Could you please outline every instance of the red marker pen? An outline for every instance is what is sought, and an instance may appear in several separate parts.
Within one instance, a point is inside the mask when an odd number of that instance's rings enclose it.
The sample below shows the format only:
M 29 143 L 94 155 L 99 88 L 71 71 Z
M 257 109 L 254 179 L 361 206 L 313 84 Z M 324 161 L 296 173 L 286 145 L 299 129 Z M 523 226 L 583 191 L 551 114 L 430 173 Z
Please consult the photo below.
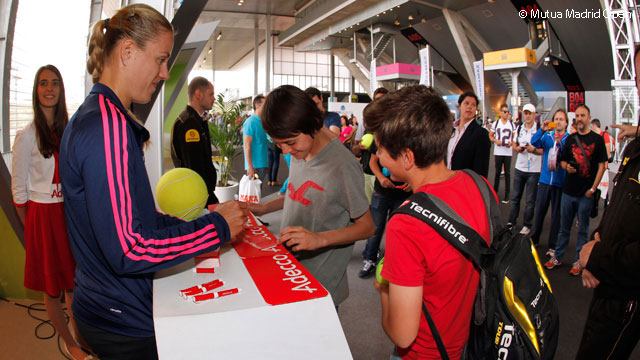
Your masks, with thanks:
M 241 290 L 242 289 L 235 288 L 233 289 L 225 290 L 217 292 L 209 293 L 198 295 L 193 298 L 194 303 L 198 303 L 206 300 L 215 299 L 223 296 L 235 294 L 240 292 Z
M 197 267 L 193 269 L 193 272 L 198 273 L 209 273 L 213 274 L 215 272 L 215 268 L 199 268 Z
M 186 289 L 180 290 L 180 294 L 181 296 L 186 293 L 190 293 L 201 290 L 199 286 L 197 285 Z
M 205 283 L 201 285 L 201 288 L 203 288 L 204 292 L 210 291 L 217 288 L 221 287 L 224 285 L 224 281 L 220 280 L 221 279 L 217 279 L 208 283 Z

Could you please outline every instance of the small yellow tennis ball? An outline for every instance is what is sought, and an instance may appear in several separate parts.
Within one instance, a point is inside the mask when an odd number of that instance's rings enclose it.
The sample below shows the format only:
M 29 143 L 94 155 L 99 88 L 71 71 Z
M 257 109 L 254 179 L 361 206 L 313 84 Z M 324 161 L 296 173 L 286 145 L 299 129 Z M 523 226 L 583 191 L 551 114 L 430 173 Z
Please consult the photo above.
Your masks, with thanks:
M 175 168 L 165 173 L 160 179 L 156 187 L 156 199 L 161 211 L 169 215 L 175 216 L 184 220 L 188 221 L 197 217 L 207 203 L 208 195 L 207 187 L 201 176 L 193 170 L 186 168 Z
M 376 279 L 378 283 L 385 285 L 389 285 L 389 281 L 384 278 L 381 276 L 381 272 L 383 267 L 384 260 L 384 256 L 379 262 L 376 268 Z
M 361 144 L 364 148 L 369 149 L 374 140 L 374 136 L 371 134 L 366 134 L 362 136 L 361 140 Z

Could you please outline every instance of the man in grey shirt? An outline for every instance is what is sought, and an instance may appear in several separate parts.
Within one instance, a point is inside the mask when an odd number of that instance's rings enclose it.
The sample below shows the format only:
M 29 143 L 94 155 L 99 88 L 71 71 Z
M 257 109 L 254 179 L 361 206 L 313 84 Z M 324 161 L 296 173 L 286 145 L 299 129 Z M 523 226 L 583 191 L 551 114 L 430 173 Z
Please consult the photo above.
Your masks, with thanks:
M 250 204 L 250 210 L 258 216 L 284 208 L 279 242 L 285 245 L 330 293 L 336 306 L 346 299 L 348 292 L 346 268 L 351 255 L 354 242 L 372 235 L 374 227 L 364 189 L 364 179 L 360 165 L 355 158 L 323 125 L 322 116 L 311 99 L 301 90 L 293 86 L 284 85 L 272 91 L 266 99 L 263 109 L 263 127 L 277 145 L 282 148 L 284 154 L 291 154 L 292 158 L 289 182 L 285 196 L 264 204 Z

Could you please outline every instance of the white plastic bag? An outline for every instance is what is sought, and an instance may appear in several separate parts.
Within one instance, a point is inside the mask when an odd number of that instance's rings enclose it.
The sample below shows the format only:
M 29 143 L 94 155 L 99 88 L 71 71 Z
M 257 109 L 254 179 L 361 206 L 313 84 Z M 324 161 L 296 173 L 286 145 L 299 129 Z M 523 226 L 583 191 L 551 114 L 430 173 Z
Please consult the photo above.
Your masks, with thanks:
M 261 180 L 257 179 L 251 179 L 245 174 L 242 178 L 239 184 L 239 200 L 244 202 L 253 203 L 259 203 L 261 198 Z

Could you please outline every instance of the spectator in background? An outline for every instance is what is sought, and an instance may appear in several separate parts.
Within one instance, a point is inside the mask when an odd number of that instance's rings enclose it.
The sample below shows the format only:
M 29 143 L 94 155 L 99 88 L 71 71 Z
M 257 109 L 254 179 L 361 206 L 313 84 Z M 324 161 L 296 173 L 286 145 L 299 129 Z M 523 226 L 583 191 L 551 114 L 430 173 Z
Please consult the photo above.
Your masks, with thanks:
M 330 112 L 325 109 L 323 103 L 324 99 L 321 93 L 316 87 L 310 87 L 305 90 L 306 94 L 311 97 L 314 102 L 323 115 L 323 121 L 325 126 L 333 133 L 337 136 L 340 136 L 341 130 L 340 119 L 340 115 L 335 112 Z
M 611 136 L 607 132 L 602 130 L 601 128 L 601 124 L 599 119 L 592 119 L 591 122 L 591 130 L 595 133 L 602 136 L 605 143 L 607 158 L 608 160 L 612 155 L 613 144 Z
M 510 194 L 510 176 L 511 162 L 513 151 L 511 144 L 515 130 L 515 126 L 510 120 L 510 114 L 507 104 L 502 104 L 501 109 L 502 117 L 493 123 L 489 132 L 489 138 L 494 144 L 495 175 L 494 178 L 494 190 L 498 195 L 499 191 L 501 173 L 504 167 L 505 185 L 505 195 L 501 203 L 508 203 Z
M 555 250 L 560 223 L 560 209 L 562 190 L 567 172 L 561 168 L 560 163 L 561 156 L 566 140 L 569 135 L 566 131 L 568 120 L 567 112 L 563 109 L 559 109 L 554 113 L 552 122 L 546 120 L 542 126 L 533 136 L 531 141 L 533 146 L 543 150 L 541 173 L 538 184 L 535 211 L 535 220 L 534 231 L 531 238 L 535 246 L 539 243 L 540 238 L 544 221 L 549 204 L 551 204 L 551 223 L 548 240 L 548 248 L 546 255 L 552 258 L 555 254 Z
M 282 153 L 281 149 L 267 136 L 268 144 L 268 186 L 281 186 L 282 184 L 277 181 L 278 171 L 279 171 L 280 157 Z
M 581 269 L 578 259 L 579 252 L 588 239 L 588 233 L 591 209 L 594 203 L 594 195 L 606 168 L 607 161 L 606 148 L 602 137 L 590 130 L 590 111 L 586 105 L 582 104 L 575 109 L 577 132 L 567 138 L 561 160 L 561 166 L 567 173 L 561 200 L 561 219 L 560 230 L 554 256 L 545 265 L 548 269 L 552 269 L 561 264 L 561 260 L 568 246 L 570 234 L 574 219 L 577 214 L 578 222 L 578 235 L 575 255 L 570 274 L 576 276 L 580 274 Z
M 212 109 L 215 98 L 213 84 L 203 77 L 195 77 L 188 86 L 188 104 L 186 108 L 176 119 L 173 126 L 171 136 L 171 155 L 174 167 L 184 167 L 196 171 L 206 183 L 209 196 L 207 204 L 217 204 L 218 200 L 214 192 L 217 181 L 217 173 L 212 161 L 212 155 L 211 142 L 208 123 L 202 116 Z
M 515 138 L 512 145 L 518 154 L 516 162 L 513 186 L 514 193 L 511 199 L 511 205 L 508 225 L 516 226 L 517 221 L 520 211 L 520 203 L 526 187 L 526 202 L 523 222 L 523 226 L 520 233 L 526 235 L 530 233 L 533 223 L 538 180 L 540 175 L 542 158 L 541 160 L 542 149 L 538 149 L 532 145 L 532 137 L 539 128 L 535 120 L 537 114 L 535 108 L 532 104 L 528 104 L 523 107 L 523 112 L 524 120 L 523 124 L 516 129 Z
M 84 359 L 86 355 L 70 331 L 70 327 L 76 327 L 72 312 L 67 325 L 62 298 L 70 309 L 73 302 L 73 293 L 76 265 L 68 239 L 59 171 L 59 153 L 60 141 L 68 121 L 64 84 L 59 70 L 54 65 L 46 65 L 38 69 L 35 76 L 32 97 L 34 120 L 17 132 L 13 147 L 11 181 L 13 200 L 18 214 L 24 226 L 25 251 L 24 286 L 29 289 L 43 292 L 45 308 L 51 324 L 63 340 L 62 347 L 75 359 Z M 74 328 L 74 333 L 79 336 L 78 332 Z
M 345 115 L 341 115 L 340 117 L 341 121 L 341 132 L 339 137 L 340 141 L 344 143 L 347 137 L 351 134 L 354 129 L 350 124 L 349 118 Z
M 477 110 L 478 100 L 477 96 L 472 92 L 465 92 L 458 98 L 458 105 L 460 112 L 460 118 L 454 124 L 454 132 L 448 144 L 447 161 L 447 165 L 451 170 L 470 169 L 486 178 L 488 174 L 489 160 L 491 143 L 486 129 L 482 128 L 475 120 Z
M 253 179 L 256 174 L 263 184 L 266 178 L 268 167 L 268 150 L 267 135 L 263 129 L 261 117 L 262 107 L 265 98 L 260 94 L 253 99 L 253 105 L 254 113 L 243 123 L 243 141 L 245 160 L 245 168 L 247 176 Z

